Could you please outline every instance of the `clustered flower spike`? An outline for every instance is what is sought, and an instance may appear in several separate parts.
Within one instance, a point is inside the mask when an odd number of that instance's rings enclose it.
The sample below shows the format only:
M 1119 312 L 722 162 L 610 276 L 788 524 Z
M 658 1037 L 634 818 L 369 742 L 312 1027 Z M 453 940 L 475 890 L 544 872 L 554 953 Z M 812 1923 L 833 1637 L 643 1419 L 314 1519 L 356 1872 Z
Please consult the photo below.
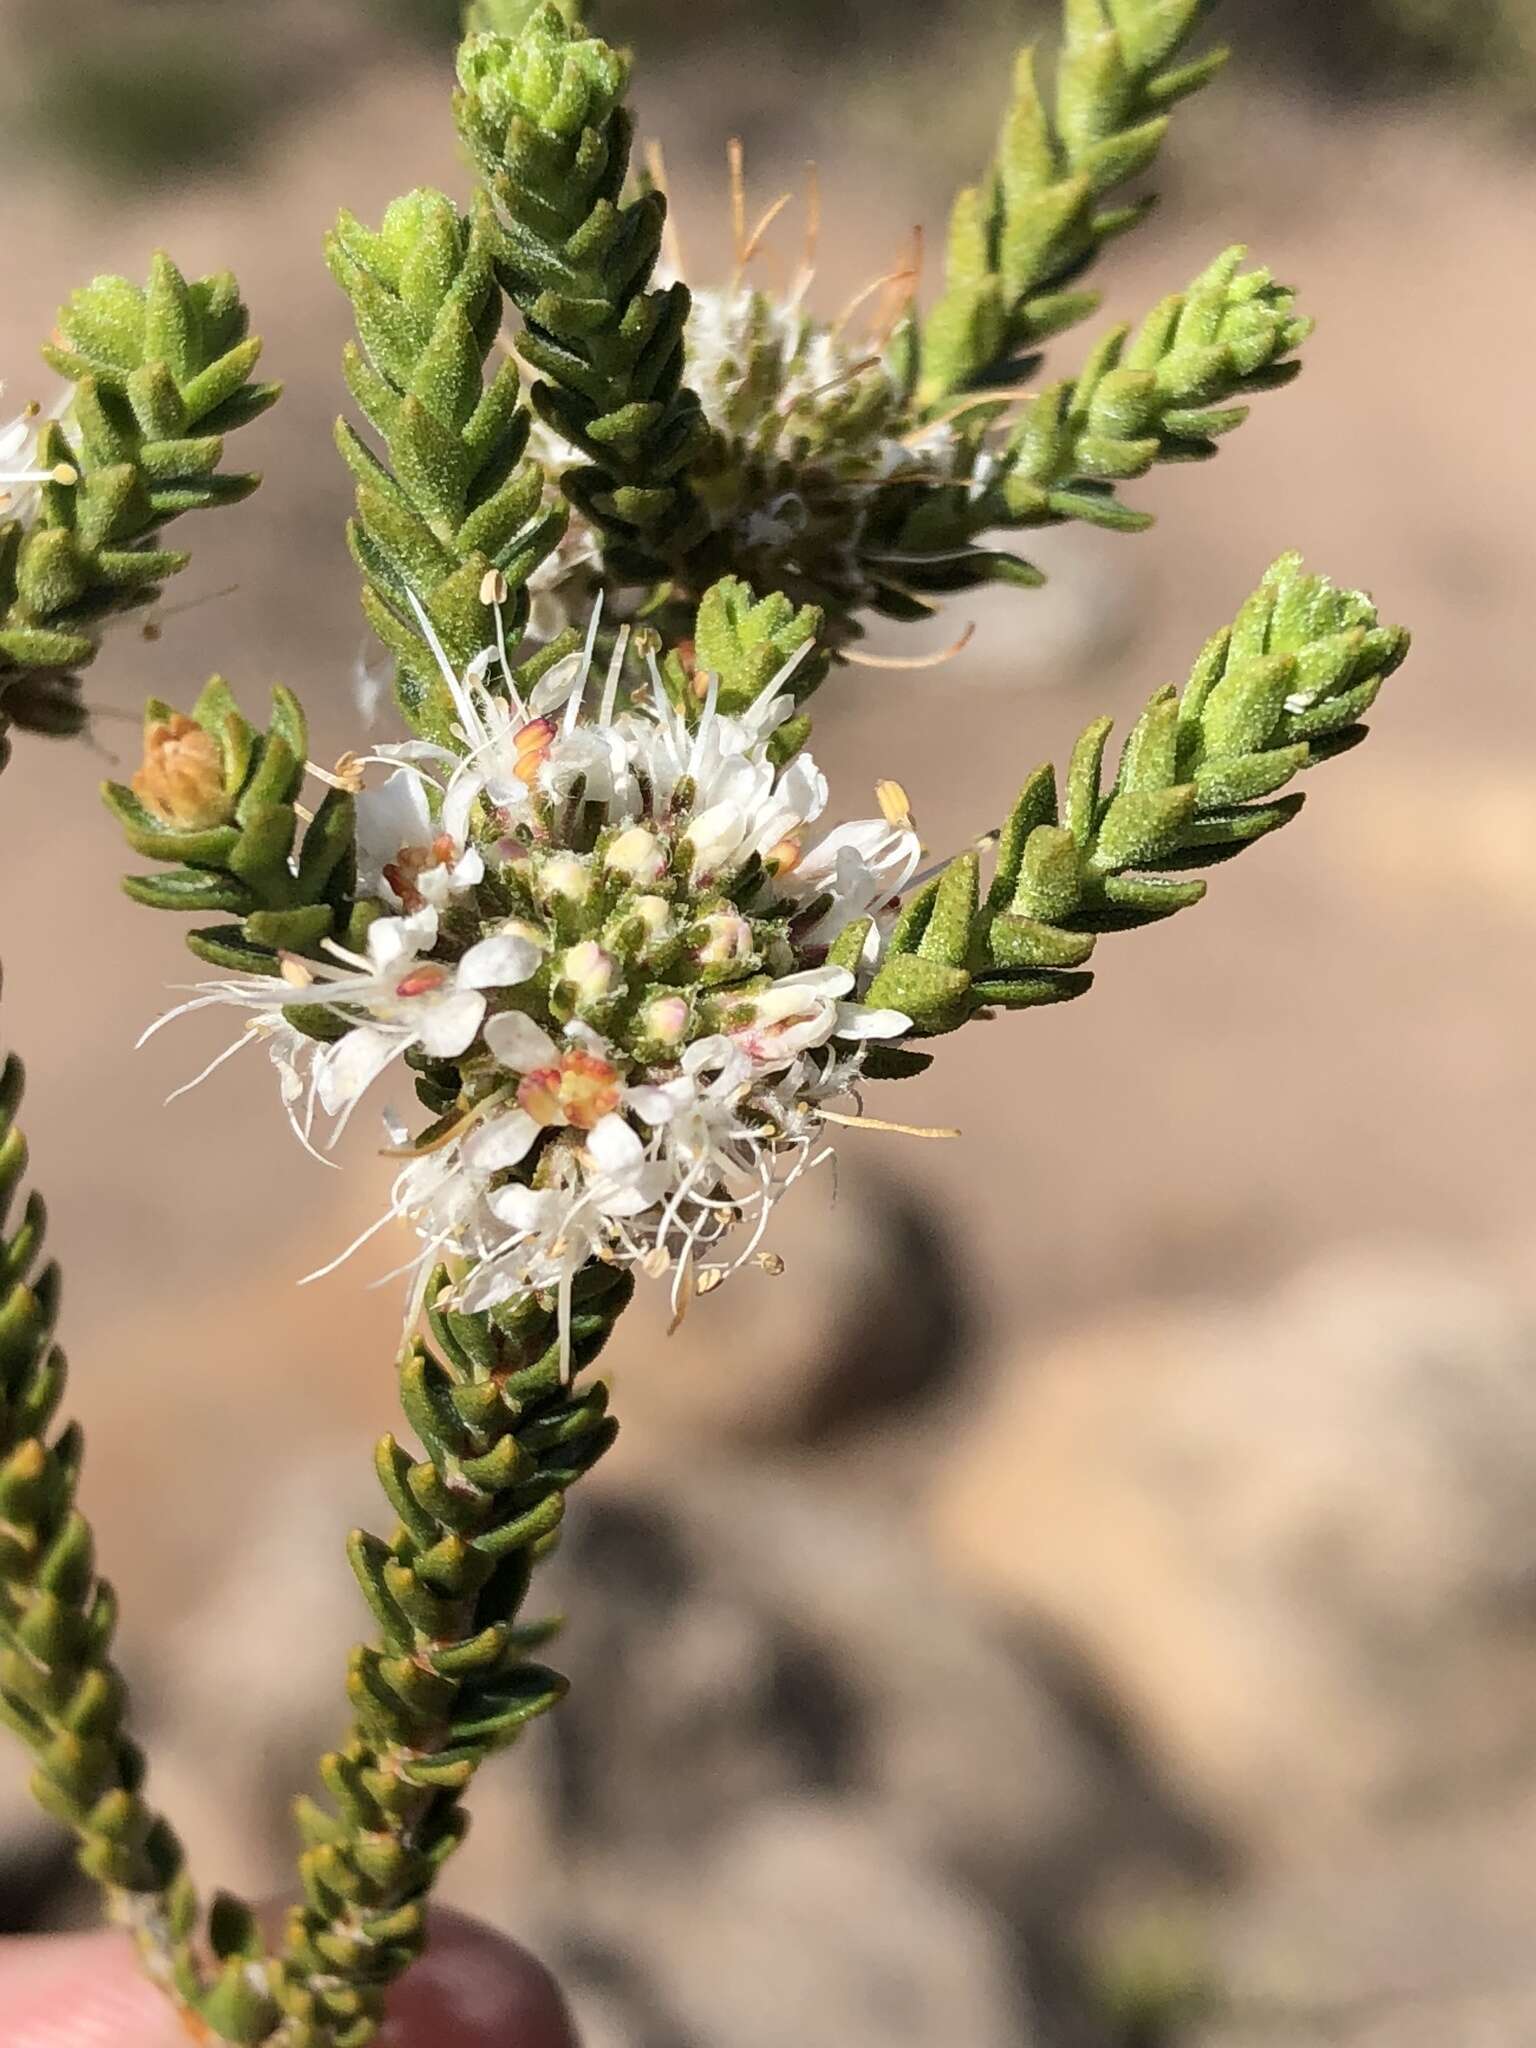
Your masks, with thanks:
M 910 823 L 877 818 L 816 835 L 828 788 L 811 755 L 779 744 L 795 718 L 794 676 L 816 652 L 806 636 L 737 710 L 721 709 L 721 677 L 696 673 L 681 688 L 626 628 L 600 659 L 596 610 L 582 647 L 552 666 L 525 701 L 494 647 L 458 675 L 439 646 L 443 683 L 457 711 L 450 743 L 414 741 L 378 749 L 386 779 L 355 798 L 361 947 L 327 937 L 315 958 L 282 952 L 273 972 L 227 978 L 198 990 L 182 1010 L 225 1004 L 249 1013 L 273 1051 L 291 1109 L 296 1070 L 306 1095 L 296 1126 L 308 1140 L 318 1112 L 340 1133 L 365 1094 L 404 1061 L 438 1120 L 413 1142 L 392 1119 L 405 1162 L 389 1208 L 420 1236 L 419 1278 L 445 1258 L 461 1265 L 460 1306 L 475 1312 L 542 1290 L 568 1304 L 576 1273 L 592 1258 L 669 1277 L 676 1307 L 757 1254 L 776 1198 L 823 1152 L 826 1105 L 855 1092 L 868 1044 L 909 1032 L 910 1016 L 862 1002 L 921 848 Z M 181 797 L 208 744 L 159 724 L 149 736 L 146 772 Z M 858 925 L 857 956 L 829 958 L 839 933 Z M 325 1031 L 307 1039 L 284 1016 Z
M 816 616 L 726 582 L 700 606 L 688 660 L 594 610 L 580 646 L 552 663 L 524 696 L 501 635 L 458 674 L 422 608 L 416 614 L 454 715 L 446 740 L 413 739 L 345 759 L 300 855 L 291 855 L 302 728 L 283 693 L 263 744 L 212 684 L 189 721 L 154 703 L 139 777 L 107 794 L 140 851 L 187 861 L 178 876 L 129 881 L 139 900 L 180 908 L 236 899 L 256 905 L 230 935 L 193 935 L 202 957 L 255 968 L 199 987 L 172 1015 L 229 1005 L 249 1018 L 239 1045 L 264 1044 L 295 1131 L 312 1150 L 320 1119 L 337 1139 L 364 1098 L 404 1064 L 434 1121 L 414 1137 L 384 1088 L 379 1101 L 400 1167 L 386 1212 L 359 1244 L 396 1218 L 416 1234 L 407 1322 L 415 1322 L 430 1275 L 446 1263 L 457 1312 L 515 1311 L 531 1298 L 554 1304 L 567 1361 L 576 1277 L 593 1262 L 667 1278 L 677 1312 L 759 1254 L 776 1200 L 829 1150 L 827 1125 L 848 1121 L 863 1081 L 918 1071 L 927 1056 L 894 1041 L 942 1036 L 980 1013 L 1069 1000 L 1086 989 L 1098 933 L 1157 920 L 1200 900 L 1206 884 L 1192 875 L 1289 821 L 1302 800 L 1278 792 L 1312 762 L 1344 749 L 1407 645 L 1360 594 L 1339 590 L 1286 556 L 1197 664 L 1185 693 L 1158 693 L 1128 737 L 1112 786 L 1103 786 L 1107 720 L 1079 739 L 1060 797 L 1050 768 L 1029 777 L 995 843 L 994 873 L 984 889 L 980 845 L 925 877 L 904 791 L 881 785 L 881 816 L 817 833 L 829 796 L 796 707 L 804 673 L 817 661 Z

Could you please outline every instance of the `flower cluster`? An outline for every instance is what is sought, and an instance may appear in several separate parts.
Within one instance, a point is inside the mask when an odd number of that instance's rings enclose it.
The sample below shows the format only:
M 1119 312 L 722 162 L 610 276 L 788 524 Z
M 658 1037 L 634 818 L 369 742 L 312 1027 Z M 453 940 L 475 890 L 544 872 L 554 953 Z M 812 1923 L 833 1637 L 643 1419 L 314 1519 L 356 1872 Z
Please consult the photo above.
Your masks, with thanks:
M 755 586 L 797 591 L 849 615 L 871 607 L 904 564 L 884 531 L 880 493 L 957 492 L 961 501 L 979 496 L 991 476 L 991 459 L 981 447 L 961 441 L 948 424 L 920 421 L 891 348 L 890 321 L 861 349 L 840 324 L 823 323 L 807 313 L 798 292 L 783 300 L 739 283 L 696 292 L 688 328 L 690 372 L 715 441 L 699 468 L 698 492 L 732 561 Z
M 811 756 L 793 752 L 791 678 L 813 645 L 806 640 L 739 715 L 720 710 L 718 677 L 687 676 L 680 689 L 623 627 L 599 660 L 599 611 L 582 647 L 551 667 L 525 700 L 504 657 L 489 648 L 463 677 L 442 661 L 457 718 L 451 745 L 409 740 L 347 767 L 355 780 L 371 766 L 388 774 L 357 797 L 357 886 L 368 917 L 357 949 L 328 939 L 318 957 L 282 956 L 280 975 L 239 975 L 204 985 L 176 1012 L 226 1004 L 245 1010 L 275 1060 L 292 1120 L 308 1143 L 322 1115 L 338 1135 L 368 1090 L 402 1061 L 438 1120 L 414 1141 L 392 1117 L 395 1148 L 407 1155 L 388 1212 L 411 1223 L 423 1245 L 412 1271 L 456 1261 L 463 1306 L 482 1310 L 534 1289 L 568 1301 L 576 1273 L 592 1257 L 670 1276 L 676 1308 L 756 1255 L 775 1200 L 820 1155 L 828 1104 L 855 1088 L 868 1042 L 906 1034 L 909 1017 L 859 1000 L 879 964 L 882 935 L 920 857 L 909 820 L 880 818 L 813 835 L 829 792 Z M 855 927 L 856 958 L 829 960 L 833 940 Z
M 823 608 L 836 638 L 916 569 L 940 567 L 969 550 L 983 495 L 995 480 L 1002 429 L 958 432 L 952 422 L 919 419 L 886 331 L 860 347 L 844 323 L 820 322 L 805 309 L 802 287 L 783 298 L 739 281 L 695 290 L 686 330 L 690 376 L 711 434 L 693 480 L 712 533 L 703 553 L 710 572 L 729 568 L 757 589 L 776 589 Z M 573 513 L 560 543 L 529 578 L 533 630 L 548 638 L 588 610 L 603 586 L 601 538 L 579 511 Z M 561 476 L 586 458 L 549 426 L 539 426 L 532 444 L 557 501 Z M 936 543 L 913 550 L 902 524 L 912 503 L 930 503 L 942 493 L 950 509 Z

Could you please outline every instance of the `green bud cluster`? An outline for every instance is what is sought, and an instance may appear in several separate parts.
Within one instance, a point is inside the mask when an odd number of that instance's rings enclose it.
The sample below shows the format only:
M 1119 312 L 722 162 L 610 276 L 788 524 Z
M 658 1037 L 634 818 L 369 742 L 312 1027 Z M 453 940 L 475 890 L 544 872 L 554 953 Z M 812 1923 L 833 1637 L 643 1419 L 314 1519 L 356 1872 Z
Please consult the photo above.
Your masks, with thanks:
M 562 538 L 566 513 L 549 495 L 543 471 L 526 454 L 530 425 L 516 364 L 506 357 L 486 381 L 485 366 L 497 344 L 503 302 L 491 266 L 494 226 L 484 200 L 466 220 L 442 193 L 420 189 L 391 205 L 377 234 L 343 212 L 326 248 L 332 271 L 353 302 L 361 345 L 348 345 L 343 362 L 349 388 L 389 458 L 383 461 L 344 420 L 337 425 L 338 444 L 356 480 L 357 510 L 348 538 L 364 578 L 363 606 L 370 622 L 398 660 L 396 695 L 409 725 L 427 737 L 446 739 L 453 719 L 435 651 L 422 630 L 418 605 L 453 663 L 461 669 L 501 631 L 517 643 L 529 620 L 526 580 Z
M 537 378 L 532 399 L 543 420 L 586 458 L 560 479 L 568 500 L 604 537 L 608 571 L 618 582 L 654 582 L 678 566 L 701 534 L 701 517 L 687 475 L 708 434 L 697 400 L 684 383 L 684 330 L 690 300 L 684 285 L 649 289 L 661 245 L 666 201 L 655 192 L 624 198 L 634 125 L 623 100 L 628 84 L 628 61 L 549 5 L 534 13 L 520 35 L 472 34 L 459 51 L 459 128 L 497 206 L 496 268 L 502 285 L 525 319 L 518 350 Z
M 37 461 L 56 476 L 40 486 L 36 518 L 0 522 L 0 719 L 49 733 L 77 730 L 84 720 L 75 673 L 94 659 L 104 622 L 115 614 L 153 604 L 165 580 L 187 564 L 186 553 L 158 546 L 159 529 L 184 513 L 235 502 L 255 489 L 255 476 L 222 472 L 225 437 L 273 404 L 280 387 L 250 381 L 261 351 L 234 279 L 226 273 L 189 283 L 165 254 L 156 256 L 146 288 L 117 277 L 101 277 L 75 294 L 59 315 L 54 338 L 42 353 L 73 386 L 71 397 L 38 438 Z
M 954 396 L 985 385 L 1012 382 L 1031 366 L 1028 351 L 1097 310 L 1099 295 L 1076 282 L 1104 245 L 1145 218 L 1151 199 L 1106 205 L 1113 192 L 1154 164 L 1167 131 L 1169 108 L 1213 79 L 1226 60 L 1222 49 L 1185 62 L 1177 61 L 1214 0 L 1067 0 L 1052 111 L 1040 93 L 1035 50 L 1021 50 L 996 154 L 979 184 L 961 192 L 954 206 L 947 245 L 945 290 L 915 341 L 919 398 L 926 410 L 937 410 Z
M 272 724 L 261 734 L 243 718 L 224 679 L 213 678 L 185 717 L 155 698 L 146 707 L 144 764 L 131 786 L 107 781 L 102 794 L 136 853 L 170 865 L 169 872 L 126 877 L 125 893 L 148 907 L 185 912 L 223 911 L 239 922 L 189 934 L 188 947 L 202 959 L 235 972 L 277 973 L 282 952 L 313 953 L 328 937 L 360 941 L 370 913 L 355 903 L 353 799 L 341 788 L 331 788 L 299 840 L 299 795 L 308 771 L 306 719 L 295 697 L 280 686 L 274 690 Z

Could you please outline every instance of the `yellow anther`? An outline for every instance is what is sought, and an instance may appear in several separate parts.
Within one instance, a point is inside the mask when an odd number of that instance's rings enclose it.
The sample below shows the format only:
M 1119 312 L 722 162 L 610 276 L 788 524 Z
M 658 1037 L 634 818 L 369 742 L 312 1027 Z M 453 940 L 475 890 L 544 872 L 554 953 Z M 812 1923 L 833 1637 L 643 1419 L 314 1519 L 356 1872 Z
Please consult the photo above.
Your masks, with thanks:
M 910 800 L 904 787 L 893 779 L 883 779 L 876 783 L 875 794 L 882 814 L 889 824 L 909 830 L 914 830 Z

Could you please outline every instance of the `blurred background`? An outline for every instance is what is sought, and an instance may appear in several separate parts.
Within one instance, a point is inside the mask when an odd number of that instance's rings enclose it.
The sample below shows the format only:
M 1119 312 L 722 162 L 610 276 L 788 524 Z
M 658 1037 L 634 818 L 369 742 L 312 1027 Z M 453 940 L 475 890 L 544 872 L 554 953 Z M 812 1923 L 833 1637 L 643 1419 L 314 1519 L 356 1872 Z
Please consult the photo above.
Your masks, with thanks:
M 576 1504 L 548 1598 L 567 1610 L 572 1701 L 486 1776 L 448 1894 L 541 1947 L 568 1981 L 592 2048 L 1527 2048 L 1536 2035 L 1536 1189 L 1532 1173 L 1536 712 L 1531 667 L 1536 10 L 1527 0 L 1228 0 L 1214 21 L 1243 57 L 1175 126 L 1160 216 L 1106 266 L 1110 312 L 1134 316 L 1240 235 L 1321 320 L 1299 388 L 1266 401 L 1213 465 L 1135 487 L 1161 519 L 1151 536 L 1043 535 L 1048 590 L 988 596 L 965 660 L 924 675 L 848 671 L 822 705 L 817 746 L 844 811 L 864 815 L 874 772 L 902 779 L 938 852 L 994 819 L 1029 767 L 1184 669 L 1283 546 L 1374 594 L 1419 637 L 1364 753 L 1317 776 L 1303 823 L 1215 877 L 1210 903 L 1165 930 L 1105 942 L 1088 1001 L 971 1031 L 887 1112 L 966 1130 L 950 1147 L 851 1131 L 841 1167 L 778 1212 L 788 1279 L 743 1278 L 667 1340 L 653 1303 L 628 1318 L 612 1359 L 624 1439 Z M 168 246 L 186 268 L 236 267 L 290 394 L 243 451 L 268 477 L 252 504 L 201 529 L 153 645 L 125 635 L 95 676 L 95 747 L 27 745 L 6 779 L 6 1035 L 30 1064 L 29 1132 L 65 1266 L 76 1403 L 95 1445 L 85 1492 L 128 1615 L 123 1640 L 159 1782 L 208 1882 L 280 1890 L 291 1862 L 286 1806 L 341 1723 L 341 1651 L 365 1620 L 340 1552 L 349 1525 L 384 1518 L 368 1470 L 371 1438 L 392 1422 L 397 1297 L 361 1262 L 313 1288 L 293 1284 L 377 1212 L 387 1169 L 362 1138 L 334 1176 L 294 1150 L 262 1072 L 233 1065 L 187 1101 L 159 1106 L 219 1045 L 193 1021 L 130 1049 L 191 967 L 174 921 L 131 910 L 95 779 L 137 752 L 129 713 L 148 688 L 184 702 L 216 666 L 254 703 L 281 678 L 310 704 L 322 760 L 355 738 L 350 681 L 364 637 L 342 531 L 350 493 L 329 441 L 348 311 L 323 271 L 319 237 L 340 203 L 371 219 L 407 183 L 465 188 L 447 109 L 448 0 L 5 0 L 0 16 L 0 223 L 10 262 L 0 355 L 14 401 L 34 395 L 35 345 L 68 287 Z M 642 124 L 665 142 L 690 269 L 708 281 L 726 260 L 725 140 L 739 132 L 762 206 L 817 159 L 826 203 L 820 300 L 837 308 L 985 156 L 1006 52 L 1041 19 L 1026 3 L 612 0 L 601 25 L 638 46 Z M 0 1926 L 59 1927 L 91 1908 L 0 1750 Z

